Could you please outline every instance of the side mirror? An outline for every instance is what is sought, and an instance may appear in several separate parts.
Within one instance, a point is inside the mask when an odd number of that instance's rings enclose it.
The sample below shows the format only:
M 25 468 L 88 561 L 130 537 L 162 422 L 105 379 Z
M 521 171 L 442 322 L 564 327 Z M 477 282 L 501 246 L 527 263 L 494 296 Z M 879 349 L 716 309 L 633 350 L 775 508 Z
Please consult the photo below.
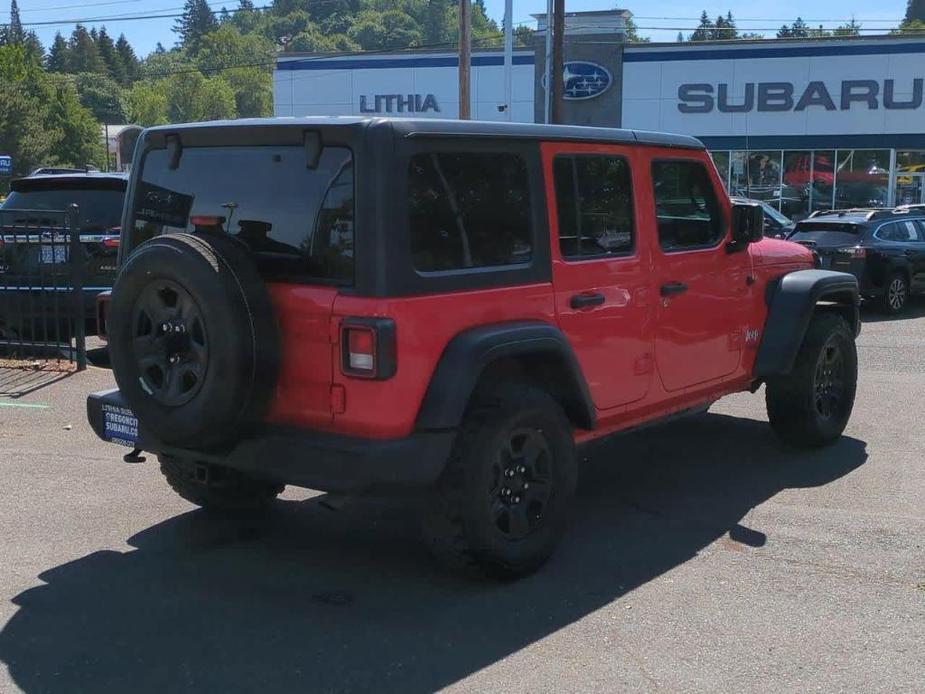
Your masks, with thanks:
M 762 240 L 765 222 L 763 209 L 760 204 L 749 202 L 747 203 L 734 203 L 732 207 L 732 241 L 726 248 L 731 252 L 744 249 L 747 245 Z

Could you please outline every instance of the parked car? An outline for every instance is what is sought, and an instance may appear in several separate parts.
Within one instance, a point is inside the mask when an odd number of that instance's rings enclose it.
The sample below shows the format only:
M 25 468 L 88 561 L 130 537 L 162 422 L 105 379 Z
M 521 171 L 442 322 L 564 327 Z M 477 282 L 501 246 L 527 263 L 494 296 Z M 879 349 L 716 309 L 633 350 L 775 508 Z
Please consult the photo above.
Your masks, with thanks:
M 762 238 L 762 210 L 755 204 L 732 205 L 702 143 L 690 137 L 608 129 L 464 121 L 306 118 L 169 126 L 148 129 L 138 142 L 123 224 L 121 268 L 110 298 L 109 349 L 118 389 L 89 396 L 88 419 L 99 437 L 134 448 L 127 460 L 154 453 L 168 482 L 181 497 L 206 508 L 229 511 L 265 506 L 288 484 L 339 492 L 417 488 L 423 500 L 423 529 L 434 552 L 451 563 L 511 577 L 533 571 L 552 553 L 573 506 L 580 457 L 575 447 L 615 433 L 705 410 L 717 399 L 765 384 L 770 425 L 787 443 L 813 448 L 838 439 L 851 413 L 856 383 L 857 280 L 848 274 L 813 269 L 812 253 L 798 244 Z
M 764 222 L 764 235 L 771 238 L 787 239 L 794 229 L 794 222 L 774 207 L 765 201 L 733 196 L 732 199 L 733 204 L 743 204 L 752 203 L 760 205 L 762 210 Z
M 896 209 L 842 210 L 820 213 L 798 223 L 790 239 L 811 249 L 818 255 L 822 268 L 851 273 L 858 278 L 861 296 L 877 302 L 888 314 L 898 314 L 905 308 L 909 295 L 925 291 L 925 209 L 910 207 Z
M 81 249 L 83 254 L 81 266 L 86 327 L 91 333 L 96 331 L 96 295 L 111 287 L 116 271 L 122 210 L 127 182 L 127 174 L 82 171 L 77 173 L 57 174 L 41 173 L 12 181 L 10 194 L 0 208 L 0 327 L 6 335 L 40 337 L 37 333 L 53 333 L 64 338 L 73 325 L 65 308 L 72 275 L 64 211 L 71 205 L 78 205 Z

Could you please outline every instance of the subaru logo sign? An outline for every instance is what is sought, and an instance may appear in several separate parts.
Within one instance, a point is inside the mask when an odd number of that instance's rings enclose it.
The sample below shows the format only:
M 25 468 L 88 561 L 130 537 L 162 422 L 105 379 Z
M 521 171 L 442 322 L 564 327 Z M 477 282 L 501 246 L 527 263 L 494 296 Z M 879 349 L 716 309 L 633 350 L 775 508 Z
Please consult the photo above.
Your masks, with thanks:
M 584 100 L 594 98 L 604 93 L 611 85 L 613 80 L 610 72 L 604 67 L 598 64 L 582 61 L 571 61 L 564 64 L 563 77 L 563 99 L 568 100 Z M 544 89 L 546 85 L 545 74 L 542 80 Z

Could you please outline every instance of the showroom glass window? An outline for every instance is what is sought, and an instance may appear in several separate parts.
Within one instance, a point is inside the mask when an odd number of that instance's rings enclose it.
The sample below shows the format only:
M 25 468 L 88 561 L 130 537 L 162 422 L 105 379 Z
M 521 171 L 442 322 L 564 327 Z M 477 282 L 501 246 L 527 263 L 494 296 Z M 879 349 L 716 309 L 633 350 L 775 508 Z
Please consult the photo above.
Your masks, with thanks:
M 835 208 L 874 208 L 887 207 L 889 203 L 890 150 L 838 150 L 835 180 Z
M 804 219 L 809 215 L 813 158 L 813 151 L 785 151 L 783 157 L 783 169 L 780 200 L 780 211 L 792 220 L 797 221 Z
M 765 201 L 778 209 L 780 204 L 781 180 L 781 150 L 770 150 L 766 151 L 733 152 L 731 183 L 730 190 L 731 194 Z
M 925 203 L 925 151 L 897 151 L 896 158 L 895 187 L 895 199 L 897 205 L 910 204 L 920 204 Z
M 832 210 L 834 205 L 835 171 L 836 153 L 832 150 L 818 150 L 813 152 L 812 188 L 810 192 L 810 212 Z

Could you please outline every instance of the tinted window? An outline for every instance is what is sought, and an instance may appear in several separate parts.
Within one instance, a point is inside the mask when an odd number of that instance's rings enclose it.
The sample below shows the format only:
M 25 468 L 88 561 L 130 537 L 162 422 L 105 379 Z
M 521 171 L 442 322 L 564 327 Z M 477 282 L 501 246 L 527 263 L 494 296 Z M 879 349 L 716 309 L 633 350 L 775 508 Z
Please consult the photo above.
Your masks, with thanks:
M 626 161 L 621 157 L 581 156 L 558 156 L 554 161 L 554 175 L 558 218 L 560 250 L 564 258 L 579 258 L 585 256 L 620 255 L 632 252 L 634 241 L 634 226 L 631 175 Z
M 724 236 L 721 212 L 706 168 L 698 161 L 665 161 L 652 163 L 652 171 L 660 247 L 668 251 L 711 246 L 719 242 Z
M 28 191 L 12 191 L 3 205 L 3 209 L 65 211 L 72 203 L 79 206 L 80 229 L 84 231 L 107 231 L 120 226 L 124 195 L 124 191 L 114 190 L 97 190 L 81 188 L 77 189 L 36 190 Z M 17 216 L 16 223 L 30 224 L 42 222 L 33 216 Z
M 264 276 L 269 278 L 344 283 L 352 282 L 354 249 L 354 183 L 352 158 L 349 149 L 333 147 L 324 148 L 317 169 L 307 169 L 304 147 L 260 147 L 184 148 L 178 169 L 170 171 L 166 150 L 155 150 L 146 155 L 141 180 L 133 205 L 134 219 L 133 245 L 162 232 L 192 231 L 228 233 L 247 244 Z
M 427 272 L 528 263 L 532 254 L 528 173 L 524 161 L 516 155 L 504 153 L 421 153 L 412 157 L 409 168 L 409 224 L 412 259 L 416 271 Z
M 914 221 L 904 221 L 887 224 L 881 227 L 876 234 L 878 238 L 885 241 L 900 242 L 910 242 L 919 240 L 919 236 L 917 226 Z

